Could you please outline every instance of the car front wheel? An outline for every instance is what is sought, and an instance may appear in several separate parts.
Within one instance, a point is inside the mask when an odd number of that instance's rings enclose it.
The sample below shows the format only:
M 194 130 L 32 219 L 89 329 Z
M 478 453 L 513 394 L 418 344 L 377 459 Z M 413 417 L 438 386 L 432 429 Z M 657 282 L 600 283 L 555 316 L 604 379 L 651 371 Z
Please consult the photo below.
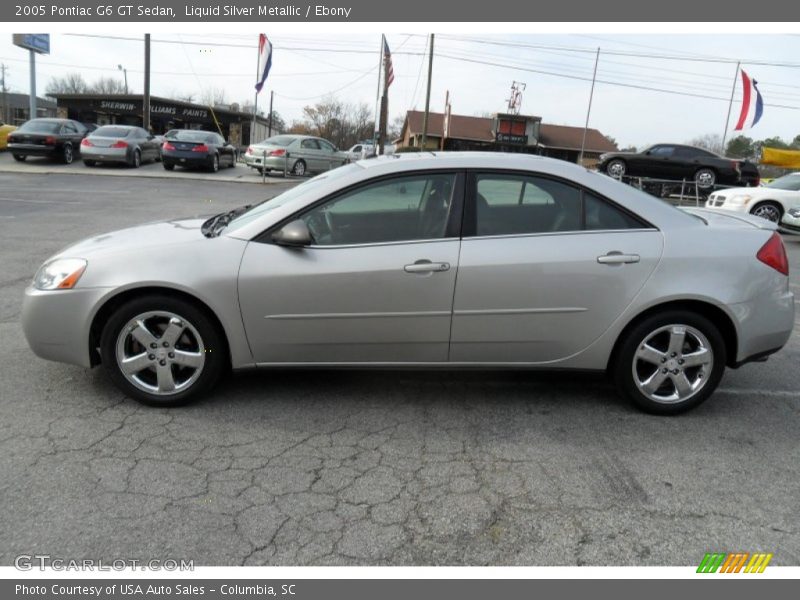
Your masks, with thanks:
M 122 305 L 114 312 L 102 331 L 100 343 L 102 361 L 113 382 L 127 395 L 145 404 L 164 407 L 181 405 L 193 400 L 216 385 L 227 364 L 227 351 L 223 335 L 209 316 L 192 303 L 168 296 L 154 295 L 135 299 Z
M 763 202 L 756 205 L 751 211 L 752 214 L 776 223 L 780 223 L 783 215 L 783 211 L 781 206 L 774 202 Z
M 707 318 L 689 311 L 675 310 L 657 314 L 644 319 L 624 335 L 612 368 L 615 381 L 622 394 L 644 411 L 661 415 L 677 414 L 695 407 L 704 401 L 714 392 L 722 377 L 726 362 L 726 349 L 720 330 Z

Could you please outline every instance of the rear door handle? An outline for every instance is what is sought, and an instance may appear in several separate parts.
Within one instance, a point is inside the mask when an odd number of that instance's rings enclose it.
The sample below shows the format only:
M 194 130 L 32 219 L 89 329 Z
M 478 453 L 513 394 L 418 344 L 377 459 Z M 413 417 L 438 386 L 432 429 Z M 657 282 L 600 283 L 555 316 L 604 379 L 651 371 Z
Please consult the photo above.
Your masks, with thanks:
M 597 257 L 597 262 L 603 264 L 615 265 L 622 264 L 638 263 L 641 257 L 637 254 L 624 254 L 620 252 L 609 252 L 608 254 Z
M 446 262 L 432 262 L 428 260 L 419 260 L 412 264 L 406 265 L 404 267 L 404 271 L 408 273 L 428 273 L 449 271 L 450 267 L 450 264 Z

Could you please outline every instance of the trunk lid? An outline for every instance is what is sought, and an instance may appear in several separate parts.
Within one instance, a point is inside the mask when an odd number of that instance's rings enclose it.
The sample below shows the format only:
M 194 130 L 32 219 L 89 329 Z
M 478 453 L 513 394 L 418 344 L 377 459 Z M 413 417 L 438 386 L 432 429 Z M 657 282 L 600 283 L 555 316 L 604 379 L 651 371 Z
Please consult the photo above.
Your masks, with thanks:
M 749 228 L 753 227 L 768 231 L 773 231 L 777 229 L 778 224 L 768 220 L 746 213 L 719 209 L 711 210 L 700 208 L 682 208 L 685 212 L 695 215 L 702 219 L 709 227 L 744 228 Z

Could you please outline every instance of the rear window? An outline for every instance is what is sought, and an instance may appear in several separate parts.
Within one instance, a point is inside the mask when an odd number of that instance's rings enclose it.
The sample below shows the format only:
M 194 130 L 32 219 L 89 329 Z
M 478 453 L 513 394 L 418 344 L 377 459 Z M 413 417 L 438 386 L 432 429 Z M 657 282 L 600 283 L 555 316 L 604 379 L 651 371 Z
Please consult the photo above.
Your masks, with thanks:
M 37 133 L 45 133 L 49 134 L 53 133 L 57 133 L 61 130 L 62 123 L 58 122 L 48 121 L 32 120 L 23 124 L 18 131 L 22 132 Z
M 296 138 L 292 136 L 274 136 L 267 139 L 260 144 L 268 144 L 285 147 L 292 143 Z
M 207 132 L 191 130 L 179 130 L 173 135 L 169 135 L 170 139 L 187 142 L 204 143 L 213 142 L 213 135 Z
M 92 132 L 91 136 L 120 138 L 128 136 L 131 130 L 127 128 L 117 127 L 101 127 Z

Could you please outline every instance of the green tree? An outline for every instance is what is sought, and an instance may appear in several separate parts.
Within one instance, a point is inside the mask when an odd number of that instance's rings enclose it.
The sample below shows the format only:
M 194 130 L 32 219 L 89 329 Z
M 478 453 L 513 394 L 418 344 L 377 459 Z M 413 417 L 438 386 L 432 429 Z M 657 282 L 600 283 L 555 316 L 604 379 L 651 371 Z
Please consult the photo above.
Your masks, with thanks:
M 727 143 L 725 155 L 732 158 L 745 158 L 752 157 L 754 153 L 753 139 L 742 135 L 733 138 Z
M 767 138 L 761 141 L 761 145 L 768 147 L 782 149 L 786 149 L 790 147 L 780 136 L 774 136 L 776 137 Z

